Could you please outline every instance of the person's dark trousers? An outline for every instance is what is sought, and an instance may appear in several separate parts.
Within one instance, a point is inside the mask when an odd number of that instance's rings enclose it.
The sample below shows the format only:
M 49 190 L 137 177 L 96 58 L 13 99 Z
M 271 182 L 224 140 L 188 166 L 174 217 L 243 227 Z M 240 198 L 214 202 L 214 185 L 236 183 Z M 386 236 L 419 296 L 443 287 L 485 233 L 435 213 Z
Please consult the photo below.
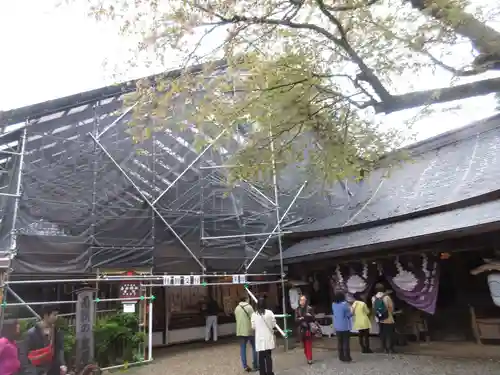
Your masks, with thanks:
M 338 343 L 338 357 L 340 361 L 346 362 L 350 362 L 352 359 L 351 360 L 350 349 L 350 331 L 338 331 L 336 332 Z
M 358 335 L 360 347 L 361 347 L 362 353 L 371 353 L 369 335 L 371 330 L 367 329 L 363 329 L 358 331 Z
M 379 323 L 380 329 L 380 336 L 382 344 L 383 349 L 387 352 L 394 352 L 395 330 L 395 324 L 393 324 L 381 323 L 380 325 Z
M 258 364 L 257 353 L 255 349 L 255 340 L 254 336 L 241 336 L 240 339 L 240 356 L 242 363 L 243 368 L 245 371 L 248 367 L 247 360 L 247 343 L 250 343 L 252 351 L 253 366 L 253 370 L 258 368 Z
M 272 361 L 271 350 L 263 350 L 265 351 L 260 351 L 258 352 L 259 356 L 259 374 L 262 375 L 274 375 L 273 370 L 273 365 Z

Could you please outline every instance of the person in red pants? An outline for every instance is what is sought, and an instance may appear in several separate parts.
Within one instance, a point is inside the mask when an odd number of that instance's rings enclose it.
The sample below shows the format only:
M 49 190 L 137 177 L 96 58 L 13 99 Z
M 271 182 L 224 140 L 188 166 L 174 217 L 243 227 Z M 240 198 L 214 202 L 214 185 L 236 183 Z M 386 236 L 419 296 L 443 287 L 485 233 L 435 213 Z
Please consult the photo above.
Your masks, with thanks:
M 308 364 L 311 365 L 312 363 L 312 342 L 313 336 L 311 328 L 311 323 L 315 320 L 313 311 L 312 307 L 308 305 L 306 295 L 301 295 L 299 302 L 299 306 L 295 312 L 295 320 L 298 326 L 301 339 L 304 349 L 304 353 Z

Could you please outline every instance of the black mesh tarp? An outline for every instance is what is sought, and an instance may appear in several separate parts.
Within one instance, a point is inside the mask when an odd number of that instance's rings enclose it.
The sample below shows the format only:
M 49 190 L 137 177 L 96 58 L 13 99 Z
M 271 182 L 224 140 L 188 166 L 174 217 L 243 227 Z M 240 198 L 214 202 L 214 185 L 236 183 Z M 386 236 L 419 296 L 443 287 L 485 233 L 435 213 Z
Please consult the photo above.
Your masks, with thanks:
M 267 236 L 240 236 L 271 232 L 276 224 L 275 208 L 262 194 L 273 199 L 274 193 L 270 186 L 256 188 L 245 181 L 230 187 L 226 182 L 227 170 L 201 168 L 225 164 L 231 154 L 241 147 L 244 134 L 237 138 L 220 140 L 178 180 L 180 175 L 199 153 L 193 146 L 195 137 L 201 132 L 193 126 L 186 126 L 184 131 L 161 130 L 142 142 L 135 143 L 129 133 L 130 116 L 123 104 L 123 92 L 107 88 L 89 95 L 85 93 L 72 99 L 63 98 L 64 107 L 57 109 L 54 101 L 47 103 L 47 112 L 41 104 L 32 107 L 38 113 L 50 113 L 34 118 L 26 108 L 12 112 L 25 114 L 29 120 L 22 178 L 22 194 L 20 199 L 16 229 L 19 235 L 14 269 L 20 272 L 61 273 L 89 272 L 96 268 L 152 267 L 159 272 L 200 272 L 200 267 L 189 253 L 186 247 L 211 271 L 237 271 L 254 256 Z M 333 214 L 335 210 L 329 203 L 332 197 L 347 195 L 339 186 L 328 192 L 310 187 L 305 189 L 284 221 L 283 226 L 306 222 Z M 295 167 L 280 179 L 280 212 L 284 212 L 302 183 L 302 178 Z M 10 238 L 15 199 L 2 197 L 2 249 L 7 249 Z M 5 116 L 1 149 L 18 146 L 23 129 L 10 116 Z M 18 162 L 17 156 L 5 156 L 0 165 L 9 172 L 1 176 L 5 191 L 14 192 Z M 275 241 L 270 241 L 255 264 L 264 268 L 268 256 L 276 253 Z M 184 106 L 167 121 L 182 121 L 184 112 L 191 109 Z M 169 190 L 156 204 L 156 213 L 143 198 L 153 201 L 170 186 Z M 209 141 L 218 136 L 205 130 L 204 137 Z M 164 221 L 170 225 L 184 243 L 175 237 Z M 98 136 L 103 149 L 89 135 Z

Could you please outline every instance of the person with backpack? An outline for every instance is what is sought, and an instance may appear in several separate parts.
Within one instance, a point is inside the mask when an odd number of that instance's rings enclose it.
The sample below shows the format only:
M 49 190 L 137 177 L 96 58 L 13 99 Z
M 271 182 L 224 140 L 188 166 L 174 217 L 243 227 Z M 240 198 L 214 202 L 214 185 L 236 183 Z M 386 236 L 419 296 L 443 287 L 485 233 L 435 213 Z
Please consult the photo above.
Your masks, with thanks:
M 346 300 L 345 294 L 342 290 L 335 291 L 334 300 L 332 304 L 333 320 L 333 325 L 336 332 L 338 343 L 338 357 L 341 362 L 351 362 L 352 360 L 350 352 L 350 342 L 351 320 L 352 316 L 351 307 Z
M 353 315 L 353 329 L 358 332 L 359 343 L 362 351 L 362 353 L 373 353 L 370 347 L 370 343 L 369 338 L 371 326 L 370 311 L 367 305 L 363 300 L 360 294 L 354 294 L 355 300 L 351 306 Z
M 247 372 L 251 372 L 253 367 L 256 371 L 258 368 L 258 362 L 255 344 L 255 336 L 254 338 L 251 322 L 251 316 L 253 315 L 254 311 L 253 307 L 249 304 L 247 296 L 241 298 L 241 299 L 234 311 L 236 322 L 236 334 L 240 339 L 240 354 L 243 370 Z M 253 366 L 251 369 L 247 364 L 247 344 L 250 343 L 252 350 Z
M 276 319 L 274 313 L 270 310 L 266 309 L 266 299 L 260 296 L 257 306 L 257 311 L 252 314 L 251 319 L 251 325 L 255 332 L 255 338 L 256 348 L 259 358 L 259 375 L 274 375 L 273 369 L 272 352 L 276 345 L 275 338 L 274 329 L 276 325 Z
M 394 307 L 392 299 L 387 293 L 383 284 L 379 283 L 375 287 L 375 294 L 372 299 L 372 308 L 375 318 L 379 325 L 380 333 L 380 337 L 384 351 L 387 353 L 395 353 L 394 346 L 395 342 L 395 323 L 393 315 Z

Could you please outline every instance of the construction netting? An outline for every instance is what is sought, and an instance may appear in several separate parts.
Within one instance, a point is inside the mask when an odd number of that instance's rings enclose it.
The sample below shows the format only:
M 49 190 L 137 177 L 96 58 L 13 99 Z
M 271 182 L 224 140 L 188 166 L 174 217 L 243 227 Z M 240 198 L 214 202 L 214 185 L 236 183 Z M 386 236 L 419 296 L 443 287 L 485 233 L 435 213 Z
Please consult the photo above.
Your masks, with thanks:
M 0 140 L 1 190 L 2 218 L 0 231 L 3 251 L 15 246 L 18 252 L 12 264 L 15 272 L 46 273 L 73 273 L 88 272 L 96 268 L 152 267 L 159 272 L 200 272 L 203 265 L 209 271 L 239 271 L 257 252 L 277 224 L 273 187 L 244 182 L 228 185 L 227 180 L 228 169 L 223 168 L 231 154 L 244 145 L 244 133 L 214 141 L 218 135 L 216 129 L 212 134 L 204 128 L 202 135 L 212 146 L 200 157 L 200 151 L 193 147 L 195 137 L 200 136 L 200 130 L 191 125 L 180 131 L 173 131 L 166 127 L 140 142 L 133 141 L 130 132 L 131 108 L 124 105 L 124 96 L 134 85 L 121 85 L 4 113 Z M 301 193 L 282 222 L 280 230 L 334 214 L 336 207 L 330 204 L 332 196 L 349 197 L 339 185 L 327 192 L 310 183 Z M 280 173 L 278 199 L 281 217 L 304 181 L 296 169 Z M 272 237 L 256 261 L 256 268 L 268 265 L 267 258 L 276 253 L 276 235 Z M 182 112 L 192 109 L 183 107 L 168 121 L 182 121 Z M 16 211 L 16 193 L 18 180 L 20 184 L 19 206 Z

